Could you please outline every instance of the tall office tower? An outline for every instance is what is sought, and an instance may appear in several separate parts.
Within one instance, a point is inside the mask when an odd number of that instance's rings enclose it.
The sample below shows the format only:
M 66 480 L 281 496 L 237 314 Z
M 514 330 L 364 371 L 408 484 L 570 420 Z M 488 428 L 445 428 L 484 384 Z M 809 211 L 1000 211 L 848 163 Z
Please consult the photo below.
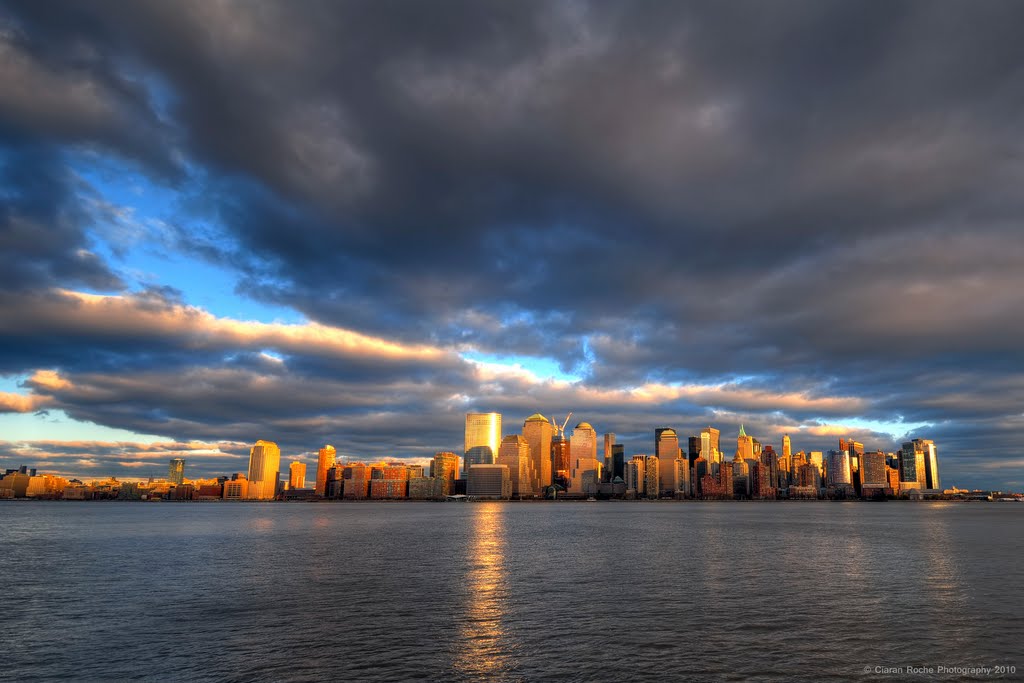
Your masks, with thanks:
M 176 485 L 182 485 L 184 478 L 184 473 L 185 459 L 180 458 L 169 459 L 168 481 Z
M 636 497 L 643 497 L 645 490 L 645 467 L 646 455 L 634 455 L 626 465 L 625 469 L 626 475 L 625 480 L 626 484 L 627 494 L 631 493 Z
M 603 464 L 602 481 L 611 481 L 613 469 L 613 449 L 616 437 L 614 433 L 605 433 L 603 436 L 604 441 L 603 460 Z
M 824 464 L 823 453 L 820 451 L 810 451 L 808 458 L 808 462 L 816 466 L 820 474 L 824 477 Z
M 554 428 L 548 420 L 542 414 L 536 413 L 525 419 L 523 427 L 523 436 L 529 444 L 534 473 L 536 478 L 535 489 L 541 494 L 552 482 L 552 470 L 551 443 L 554 432 Z
M 857 494 L 860 495 L 862 483 L 861 468 L 861 461 L 864 454 L 864 449 L 863 444 L 852 439 L 845 439 L 847 440 L 840 439 L 840 450 L 844 450 L 848 453 L 849 457 L 851 473 L 851 481 Z
M 755 438 L 751 438 L 752 447 L 752 451 L 755 458 L 759 458 L 762 452 L 762 445 L 760 441 Z
M 791 442 L 790 438 L 788 434 L 784 434 L 782 441 L 782 457 L 791 458 L 792 454 L 791 447 Z
M 672 496 L 678 489 L 678 469 L 674 461 L 680 457 L 679 441 L 677 434 L 673 429 L 665 427 L 655 429 L 655 454 L 659 460 L 660 494 Z
M 570 441 L 570 493 L 591 495 L 596 492 L 596 486 L 600 480 L 600 464 L 597 459 L 597 435 L 593 427 L 588 422 L 581 422 L 574 428 Z
M 851 485 L 852 481 L 850 467 L 849 456 L 848 452 L 831 450 L 828 453 L 825 464 L 826 469 L 827 485 L 832 486 Z
M 690 471 L 688 458 L 681 456 L 675 460 L 676 474 L 677 492 L 682 494 L 685 497 L 689 497 L 691 494 Z
M 269 441 L 260 440 L 251 448 L 248 475 L 248 495 L 249 499 L 270 500 L 275 499 L 280 469 L 280 450 L 277 444 Z
M 612 447 L 612 465 L 611 482 L 618 478 L 625 480 L 625 469 L 624 446 L 623 444 L 614 444 Z
M 293 490 L 298 489 L 303 489 L 305 486 L 306 468 L 306 464 L 299 461 L 294 461 L 290 463 L 289 470 L 289 488 Z
M 888 484 L 886 472 L 885 454 L 879 450 L 875 452 L 865 453 L 861 458 L 861 488 L 886 488 Z
M 758 458 L 759 462 L 767 468 L 767 472 L 766 477 L 770 487 L 775 488 L 779 486 L 780 463 L 778 455 L 772 446 L 768 445 L 763 449 Z
M 487 464 L 495 462 L 498 452 L 502 436 L 502 417 L 500 413 L 492 412 L 488 413 L 467 413 L 465 426 L 464 453 L 466 459 L 465 466 L 467 470 L 473 464 Z
M 452 494 L 455 480 L 459 479 L 459 458 L 454 452 L 439 452 L 432 458 L 430 469 L 430 475 L 434 480 L 433 497 L 440 498 Z
M 660 463 L 659 458 L 655 455 L 650 455 L 645 457 L 645 470 L 644 474 L 645 478 L 644 494 L 646 498 L 657 499 L 659 496 L 660 482 Z
M 741 424 L 737 440 L 737 453 L 739 459 L 746 460 L 755 458 L 754 445 L 754 439 L 746 434 L 743 425 Z
M 535 477 L 533 471 L 531 459 L 531 449 L 526 439 L 519 435 L 508 435 L 503 438 L 500 446 L 497 464 L 504 465 L 508 468 L 512 482 L 512 495 L 518 497 L 533 497 L 536 491 L 534 487 Z
M 711 473 L 722 460 L 720 448 L 720 431 L 710 426 L 701 431 L 700 436 L 701 443 L 700 450 L 700 457 L 702 457 L 708 462 L 708 471 Z
M 807 456 L 802 450 L 793 455 L 791 467 L 794 477 L 799 470 L 799 468 L 806 464 L 807 464 Z
M 561 434 L 557 434 L 552 437 L 551 446 L 552 467 L 553 473 L 553 480 L 561 486 L 567 488 L 568 486 L 571 468 L 570 465 L 570 440 Z
M 327 471 L 334 466 L 336 459 L 336 450 L 333 446 L 328 444 L 319 450 L 318 458 L 317 471 L 314 492 L 317 496 L 322 496 L 326 495 L 326 487 Z
M 692 468 L 694 462 L 701 454 L 701 441 L 699 436 L 690 436 L 688 439 L 688 456 L 689 466 Z
M 915 439 L 911 441 L 903 443 L 899 461 L 900 473 L 900 489 L 905 492 L 913 488 L 920 489 L 939 488 L 939 483 L 935 445 L 933 441 L 924 439 Z
M 699 497 L 703 495 L 703 478 L 709 474 L 709 469 L 707 460 L 701 454 L 694 462 L 691 477 L 693 481 L 693 488 L 694 496 Z

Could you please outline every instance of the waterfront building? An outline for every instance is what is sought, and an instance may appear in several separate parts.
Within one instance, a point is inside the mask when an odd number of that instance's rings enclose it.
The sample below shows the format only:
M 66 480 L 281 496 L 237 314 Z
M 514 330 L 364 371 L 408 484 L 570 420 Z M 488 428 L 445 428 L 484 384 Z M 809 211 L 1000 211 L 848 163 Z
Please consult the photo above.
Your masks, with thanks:
M 827 486 L 834 487 L 852 485 L 849 454 L 844 451 L 829 450 L 825 463 Z
M 737 440 L 737 459 L 745 460 L 754 459 L 756 455 L 754 445 L 754 438 L 746 434 L 743 426 L 741 423 Z
M 363 463 L 352 463 L 345 466 L 342 471 L 343 479 L 343 487 L 342 496 L 346 499 L 366 499 L 369 495 L 369 487 L 373 471 L 372 467 Z
M 411 500 L 427 500 L 435 498 L 435 479 L 432 477 L 410 477 L 408 484 L 408 498 Z
M 863 454 L 861 458 L 861 488 L 884 488 L 888 487 L 886 472 L 885 454 L 880 451 L 876 451 Z
M 508 435 L 503 438 L 499 450 L 498 464 L 506 466 L 509 471 L 512 483 L 512 496 L 519 497 L 533 497 L 536 492 L 534 488 L 535 477 L 533 473 L 531 458 L 531 449 L 525 438 L 520 435 Z
M 181 458 L 174 458 L 169 460 L 168 477 L 169 482 L 175 485 L 182 485 L 184 480 L 184 475 L 185 459 Z
M 700 498 L 703 494 L 703 478 L 709 474 L 709 465 L 707 460 L 701 455 L 695 460 L 692 468 L 691 477 L 693 484 L 693 495 Z
M 581 422 L 574 428 L 570 443 L 570 482 L 569 493 L 577 495 L 591 495 L 597 491 L 596 486 L 600 481 L 600 474 L 601 466 L 597 459 L 597 438 L 595 429 L 587 422 Z
M 570 450 L 571 442 L 565 435 L 557 434 L 552 437 L 551 446 L 551 452 L 553 475 L 554 480 L 564 488 L 568 488 L 570 473 Z
M 244 475 L 238 475 L 237 477 L 227 481 L 223 484 L 222 495 L 224 500 L 244 500 L 249 498 L 249 483 L 247 479 Z
M 535 478 L 534 489 L 539 492 L 550 486 L 553 480 L 553 467 L 551 450 L 554 433 L 554 429 L 549 420 L 539 413 L 535 413 L 526 419 L 523 426 L 523 437 L 529 445 L 531 462 Z
M 325 496 L 326 490 L 327 470 L 334 466 L 336 459 L 336 450 L 333 446 L 328 444 L 319 450 L 318 456 L 317 471 L 314 491 L 317 496 Z
M 701 431 L 700 436 L 700 457 L 702 457 L 708 462 L 708 472 L 714 471 L 717 472 L 718 466 L 722 461 L 720 449 L 720 431 L 710 426 Z
M 306 464 L 299 461 L 292 461 L 289 466 L 289 488 L 293 490 L 305 488 Z
M 926 454 L 923 441 L 918 438 L 912 441 L 903 443 L 899 458 L 900 480 L 900 490 L 905 493 L 913 489 L 922 490 L 927 489 Z
M 808 456 L 808 461 L 818 468 L 820 477 L 824 478 L 824 461 L 823 452 L 819 451 L 811 451 Z
M 645 455 L 634 455 L 626 465 L 625 470 L 626 474 L 625 478 L 627 496 L 632 497 L 643 497 L 645 492 Z
M 489 464 L 494 463 L 497 456 L 502 436 L 502 414 L 494 412 L 486 413 L 467 413 L 465 417 L 464 449 L 465 463 L 467 468 L 474 464 Z
M 250 454 L 248 474 L 248 494 L 250 499 L 263 500 L 271 500 L 276 497 L 280 468 L 280 450 L 277 444 L 270 441 L 260 440 L 250 449 Z
M 617 478 L 625 480 L 625 469 L 624 444 L 613 444 L 612 449 L 612 465 L 611 480 L 613 481 Z
M 430 474 L 434 485 L 433 497 L 442 498 L 453 493 L 454 483 L 458 478 L 459 472 L 459 458 L 454 452 L 437 452 L 433 458 L 430 468 Z
M 484 498 L 509 499 L 512 495 L 512 481 L 508 467 L 500 464 L 490 465 L 472 465 L 469 469 L 467 475 L 467 495 L 471 497 Z
M 604 444 L 603 455 L 602 480 L 609 483 L 614 475 L 613 474 L 614 465 L 613 460 L 613 452 L 616 436 L 614 433 L 605 433 L 603 437 Z
M 644 468 L 644 496 L 651 499 L 658 499 L 660 490 L 660 459 L 655 455 L 649 455 L 645 457 Z
M 674 429 L 665 427 L 655 429 L 655 454 L 659 460 L 659 495 L 674 496 L 678 488 L 678 469 L 674 461 L 680 457 L 679 441 L 677 434 Z

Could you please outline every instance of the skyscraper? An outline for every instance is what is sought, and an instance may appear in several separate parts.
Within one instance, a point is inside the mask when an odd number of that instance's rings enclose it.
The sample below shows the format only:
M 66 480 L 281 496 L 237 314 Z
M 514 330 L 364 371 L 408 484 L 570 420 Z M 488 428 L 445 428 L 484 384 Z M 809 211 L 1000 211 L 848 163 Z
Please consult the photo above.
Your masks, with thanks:
M 603 480 L 610 481 L 612 476 L 613 466 L 613 449 L 616 437 L 614 433 L 604 433 L 603 467 Z
M 251 448 L 248 475 L 248 495 L 249 499 L 271 500 L 275 497 L 279 477 L 280 465 L 280 450 L 276 443 L 268 441 L 260 440 Z
M 782 457 L 787 459 L 791 458 L 792 454 L 791 447 L 791 442 L 790 438 L 788 434 L 784 434 L 782 440 Z
M 737 441 L 737 458 L 744 460 L 754 459 L 757 454 L 755 454 L 754 441 L 753 437 L 747 435 L 741 423 Z
M 623 444 L 614 444 L 612 447 L 613 460 L 612 467 L 612 471 L 609 478 L 613 481 L 617 477 L 625 480 L 625 469 L 624 446 Z
M 437 452 L 433 458 L 430 470 L 430 476 L 434 478 L 433 487 L 433 496 L 439 498 L 452 494 L 455 480 L 459 478 L 459 458 L 454 452 Z
M 185 459 L 180 458 L 169 459 L 168 481 L 176 485 L 182 485 L 184 478 L 184 473 Z
M 529 445 L 534 474 L 536 478 L 535 490 L 542 493 L 552 482 L 552 469 L 551 444 L 554 433 L 554 428 L 548 420 L 542 414 L 536 413 L 525 419 L 523 427 L 523 436 Z
M 289 488 L 293 490 L 305 488 L 306 464 L 299 461 L 292 461 L 289 466 Z
M 644 478 L 645 483 L 644 488 L 644 494 L 646 498 L 656 499 L 659 497 L 660 481 L 660 461 L 656 455 L 649 455 L 645 457 L 644 470 Z
M 940 487 L 937 464 L 937 456 L 934 442 L 926 439 L 915 439 L 911 441 L 903 443 L 899 458 L 900 482 L 900 489 L 905 492 L 911 489 L 936 489 Z
M 710 426 L 701 431 L 700 436 L 700 456 L 707 460 L 709 473 L 717 472 L 717 465 L 721 463 L 720 440 L 720 431 Z
M 825 462 L 827 481 L 828 486 L 835 486 L 852 485 L 852 481 L 849 454 L 844 451 L 838 451 L 832 450 L 828 452 Z
M 659 494 L 673 496 L 678 489 L 678 468 L 675 462 L 680 456 L 679 442 L 677 434 L 673 429 L 665 427 L 655 429 L 655 453 L 659 460 Z
M 326 492 L 326 487 L 327 471 L 336 463 L 336 450 L 333 446 L 328 444 L 319 450 L 317 472 L 315 484 L 315 494 L 319 496 L 324 496 Z
M 518 497 L 532 497 L 535 493 L 534 485 L 535 477 L 533 473 L 530 447 L 525 438 L 519 435 L 508 435 L 503 438 L 500 446 L 497 464 L 504 465 L 508 468 L 512 482 L 512 495 Z
M 502 417 L 500 413 L 491 412 L 487 413 L 467 413 L 465 424 L 464 451 L 466 471 L 473 464 L 487 464 L 495 462 L 499 449 L 502 436 Z
M 635 455 L 625 466 L 625 479 L 627 494 L 637 497 L 644 497 L 645 489 L 645 467 L 646 455 Z
M 570 493 L 591 495 L 595 490 L 600 478 L 600 465 L 597 459 L 597 438 L 595 429 L 587 422 L 581 422 L 574 428 L 570 443 L 570 474 L 571 480 Z M 594 490 L 590 490 L 591 485 Z

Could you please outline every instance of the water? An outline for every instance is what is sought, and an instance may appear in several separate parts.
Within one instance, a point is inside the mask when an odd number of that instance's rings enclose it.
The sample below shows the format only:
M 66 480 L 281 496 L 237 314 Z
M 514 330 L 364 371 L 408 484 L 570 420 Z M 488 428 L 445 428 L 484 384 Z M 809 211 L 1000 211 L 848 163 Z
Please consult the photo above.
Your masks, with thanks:
M 0 624 L 0 678 L 21 681 L 67 679 L 281 681 L 354 680 L 664 681 L 669 680 L 879 680 L 893 677 L 863 671 L 874 666 L 1017 666 L 1005 679 L 1024 679 L 1022 648 L 1024 591 L 1024 505 L 943 503 L 473 503 L 185 504 L 24 502 L 0 504 L 0 568 L 4 593 Z M 963 678 L 935 674 L 917 680 Z

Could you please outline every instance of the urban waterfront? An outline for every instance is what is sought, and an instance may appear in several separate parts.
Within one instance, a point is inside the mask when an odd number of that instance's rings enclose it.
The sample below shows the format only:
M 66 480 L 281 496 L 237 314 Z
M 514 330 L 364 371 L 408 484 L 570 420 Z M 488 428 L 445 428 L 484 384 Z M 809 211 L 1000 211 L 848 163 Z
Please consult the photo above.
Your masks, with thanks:
M 365 680 L 799 680 L 892 678 L 882 668 L 1017 667 L 1015 672 L 978 674 L 975 679 L 1019 679 L 1024 573 L 1023 506 L 1011 504 L 803 502 L 798 504 L 633 502 L 521 504 L 496 502 L 330 505 L 65 503 L 4 504 L 0 560 L 8 597 L 0 634 L 4 647 L 4 676 L 14 680 Z M 963 673 L 934 673 L 926 678 L 963 679 Z

